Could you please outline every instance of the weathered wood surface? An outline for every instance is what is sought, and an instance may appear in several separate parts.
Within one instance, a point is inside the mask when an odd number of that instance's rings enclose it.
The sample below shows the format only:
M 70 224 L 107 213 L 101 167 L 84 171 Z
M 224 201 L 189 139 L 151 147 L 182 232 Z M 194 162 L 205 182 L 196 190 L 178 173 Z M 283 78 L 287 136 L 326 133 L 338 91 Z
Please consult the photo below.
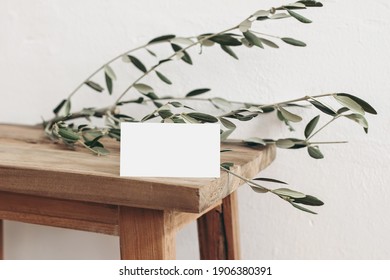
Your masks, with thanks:
M 3 247 L 4 242 L 3 227 L 3 220 L 0 219 L 0 260 L 3 260 L 4 258 L 4 245 Z
M 136 260 L 175 259 L 176 255 L 176 231 L 173 212 L 169 211 L 136 208 L 121 206 L 119 210 L 119 221 L 120 251 L 122 260 Z
M 46 138 L 41 128 L 28 126 L 10 125 L 2 124 L 0 128 L 0 191 L 71 200 L 144 208 L 199 213 L 216 204 L 229 194 L 236 190 L 242 181 L 221 171 L 221 178 L 202 179 L 196 178 L 129 178 L 119 177 L 119 146 L 117 142 L 111 141 L 106 144 L 112 153 L 107 156 L 98 158 L 81 147 L 71 150 L 67 149 L 64 145 L 53 143 Z M 232 152 L 222 153 L 221 162 L 235 162 L 234 171 L 244 176 L 252 177 L 271 163 L 275 156 L 275 147 L 271 146 L 261 149 L 254 149 L 246 147 L 239 143 L 223 144 L 223 148 L 232 148 Z
M 222 204 L 207 212 L 197 220 L 200 259 L 205 260 L 236 260 L 240 259 L 240 251 L 239 228 L 238 220 L 237 197 L 237 192 L 234 192 L 222 200 Z

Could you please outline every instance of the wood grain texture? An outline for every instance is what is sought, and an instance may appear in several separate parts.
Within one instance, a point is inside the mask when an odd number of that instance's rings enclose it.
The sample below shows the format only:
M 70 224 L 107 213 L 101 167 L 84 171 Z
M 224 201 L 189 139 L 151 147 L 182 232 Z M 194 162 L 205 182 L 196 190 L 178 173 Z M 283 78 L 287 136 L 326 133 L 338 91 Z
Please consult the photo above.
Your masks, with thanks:
M 3 260 L 4 258 L 4 229 L 3 224 L 4 226 L 3 220 L 0 219 L 0 260 Z
M 200 259 L 205 260 L 236 260 L 240 259 L 240 248 L 239 233 L 237 201 L 237 194 L 234 192 L 223 200 L 222 204 L 211 210 L 202 216 L 197 221 L 200 256 Z
M 114 141 L 107 141 L 106 146 L 112 151 L 109 156 L 97 158 L 81 147 L 71 150 L 67 149 L 64 145 L 53 143 L 45 137 L 41 128 L 28 126 L 6 125 L 2 124 L 0 128 L 0 191 L 19 193 L 73 200 L 94 202 L 108 204 L 154 209 L 174 210 L 186 212 L 201 213 L 238 188 L 242 182 L 222 172 L 220 178 L 203 179 L 195 178 L 129 178 L 119 177 L 119 144 Z M 222 153 L 221 161 L 235 162 L 233 170 L 239 174 L 250 177 L 255 175 L 271 163 L 275 156 L 275 147 L 271 146 L 261 149 L 254 149 L 246 147 L 239 143 L 224 144 L 222 148 L 233 148 L 232 152 Z
M 175 229 L 174 226 L 172 211 L 144 209 L 121 206 L 119 210 L 119 228 L 121 260 L 158 260 L 175 259 L 176 251 Z
M 236 191 L 231 194 L 223 199 L 222 207 L 223 213 L 223 218 L 224 226 L 226 241 L 226 255 L 228 260 L 237 260 L 241 258 L 240 240 L 239 229 L 238 204 L 238 195 Z
M 15 194 L 4 192 L 0 192 L 0 219 L 17 221 L 35 224 L 60 227 L 88 231 L 114 235 L 118 235 L 118 206 L 100 204 L 88 202 L 72 201 L 19 194 Z

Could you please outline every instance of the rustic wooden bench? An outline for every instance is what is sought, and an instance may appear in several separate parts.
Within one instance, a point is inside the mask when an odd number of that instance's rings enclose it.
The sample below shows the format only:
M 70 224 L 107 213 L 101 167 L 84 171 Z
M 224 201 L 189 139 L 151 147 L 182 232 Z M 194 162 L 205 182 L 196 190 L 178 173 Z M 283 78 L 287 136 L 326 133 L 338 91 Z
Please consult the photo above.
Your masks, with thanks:
M 221 177 L 216 179 L 170 178 L 129 178 L 119 177 L 119 144 L 113 141 L 106 144 L 111 151 L 110 155 L 98 158 L 81 147 L 71 150 L 46 138 L 41 128 L 29 126 L 11 125 L 2 124 L 0 128 L 0 260 L 3 256 L 3 219 L 100 233 L 119 236 L 121 259 L 175 259 L 175 236 L 177 231 L 190 222 L 197 220 L 200 253 L 201 259 L 239 259 L 240 255 L 238 225 L 236 189 L 244 182 L 221 171 Z M 233 143 L 222 146 L 234 151 L 222 154 L 222 161 L 235 162 L 233 169 L 237 174 L 247 177 L 252 177 L 271 163 L 275 156 L 275 147 L 271 145 L 261 149 L 248 148 L 239 143 Z

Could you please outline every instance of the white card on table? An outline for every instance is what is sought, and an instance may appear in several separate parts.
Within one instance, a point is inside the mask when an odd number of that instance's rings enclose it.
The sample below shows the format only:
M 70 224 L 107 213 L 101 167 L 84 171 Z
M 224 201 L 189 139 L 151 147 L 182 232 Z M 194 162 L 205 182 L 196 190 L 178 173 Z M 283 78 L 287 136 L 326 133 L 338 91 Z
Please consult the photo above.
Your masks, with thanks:
M 143 177 L 220 177 L 220 124 L 184 124 L 162 123 L 134 123 L 122 122 L 121 127 L 120 164 L 120 176 Z

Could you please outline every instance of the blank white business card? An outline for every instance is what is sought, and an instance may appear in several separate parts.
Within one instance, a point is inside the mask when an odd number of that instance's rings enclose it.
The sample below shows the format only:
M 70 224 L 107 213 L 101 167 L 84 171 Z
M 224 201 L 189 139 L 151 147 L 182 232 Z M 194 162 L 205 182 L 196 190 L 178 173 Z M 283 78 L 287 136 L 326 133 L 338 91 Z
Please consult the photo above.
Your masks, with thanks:
M 121 127 L 120 166 L 120 176 L 143 177 L 200 177 L 207 178 L 220 176 L 220 124 L 184 124 L 162 123 L 134 123 L 122 122 Z

